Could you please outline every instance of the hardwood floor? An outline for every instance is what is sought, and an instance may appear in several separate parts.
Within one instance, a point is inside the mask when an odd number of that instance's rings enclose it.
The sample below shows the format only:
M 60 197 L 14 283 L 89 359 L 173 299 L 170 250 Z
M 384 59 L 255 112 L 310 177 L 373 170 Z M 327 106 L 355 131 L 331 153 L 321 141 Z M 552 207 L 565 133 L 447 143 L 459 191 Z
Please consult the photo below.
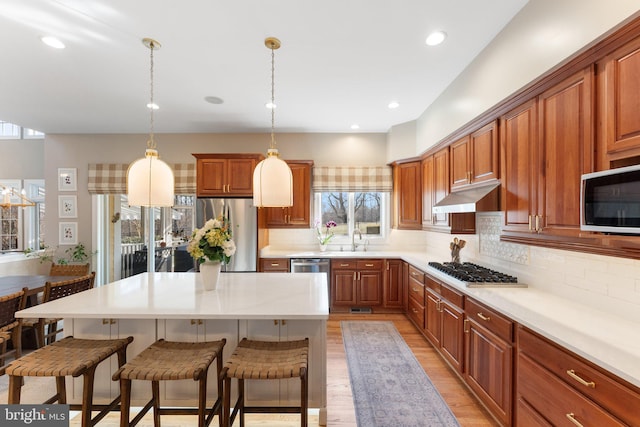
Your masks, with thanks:
M 479 403 L 453 371 L 442 359 L 437 352 L 404 315 L 400 314 L 331 314 L 327 326 L 327 357 L 328 371 L 327 410 L 328 414 L 327 425 L 333 427 L 356 426 L 355 416 L 349 378 L 340 325 L 341 320 L 385 320 L 392 321 L 437 389 L 451 409 L 462 427 L 492 427 L 498 425 L 489 414 Z
M 458 420 L 462 427 L 492 427 L 498 425 L 472 395 L 435 350 L 403 314 L 331 314 L 327 326 L 327 410 L 328 414 L 327 427 L 351 427 L 356 426 L 355 414 L 340 325 L 341 320 L 385 320 L 392 321 Z M 299 415 L 265 415 L 249 414 L 247 420 L 247 426 L 299 426 Z M 51 379 L 45 378 L 46 383 L 32 391 L 39 394 L 35 396 L 23 395 L 23 403 L 41 402 L 52 394 L 55 386 Z M 163 418 L 162 425 L 166 427 L 191 426 L 194 421 L 193 417 L 179 416 L 168 416 Z M 8 377 L 5 375 L 0 378 L 0 403 L 7 403 L 6 384 Z M 112 413 L 97 426 L 118 426 L 118 413 Z M 147 414 L 141 426 L 152 425 L 152 421 Z M 79 416 L 71 420 L 70 426 L 79 426 Z M 317 415 L 310 418 L 310 426 L 317 426 Z M 42 400 L 40 394 L 46 395 Z

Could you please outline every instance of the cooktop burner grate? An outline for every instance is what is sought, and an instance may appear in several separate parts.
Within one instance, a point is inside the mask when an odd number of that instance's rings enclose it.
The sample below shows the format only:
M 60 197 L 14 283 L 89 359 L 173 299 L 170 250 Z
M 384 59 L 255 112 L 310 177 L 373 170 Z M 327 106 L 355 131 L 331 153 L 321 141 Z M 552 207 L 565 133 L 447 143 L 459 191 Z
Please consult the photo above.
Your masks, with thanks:
M 471 263 L 467 262 L 461 263 L 446 262 L 442 263 L 434 262 L 429 262 L 428 265 L 434 268 L 461 281 L 473 283 L 501 283 L 510 284 L 517 283 L 517 277 L 513 276 Z

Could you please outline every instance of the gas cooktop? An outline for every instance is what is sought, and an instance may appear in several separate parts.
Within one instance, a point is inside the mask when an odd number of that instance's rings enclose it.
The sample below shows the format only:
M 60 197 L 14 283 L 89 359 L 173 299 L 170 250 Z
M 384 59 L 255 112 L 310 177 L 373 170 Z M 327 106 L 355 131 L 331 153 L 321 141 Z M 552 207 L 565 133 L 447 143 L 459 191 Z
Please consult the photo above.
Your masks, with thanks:
M 502 287 L 525 287 L 528 285 L 519 283 L 518 284 L 517 277 L 513 276 L 471 263 L 467 262 L 461 263 L 445 262 L 441 263 L 435 262 L 428 262 L 429 266 L 446 274 L 460 281 L 464 282 L 467 287 L 487 287 L 491 286 Z

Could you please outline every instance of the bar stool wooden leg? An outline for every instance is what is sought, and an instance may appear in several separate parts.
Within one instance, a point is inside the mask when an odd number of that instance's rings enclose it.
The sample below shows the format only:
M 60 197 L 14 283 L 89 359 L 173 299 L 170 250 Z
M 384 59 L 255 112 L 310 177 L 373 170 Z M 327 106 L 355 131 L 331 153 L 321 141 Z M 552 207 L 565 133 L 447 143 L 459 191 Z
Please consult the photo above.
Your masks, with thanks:
M 90 427 L 92 424 L 92 412 L 91 410 L 92 406 L 94 382 L 94 378 L 96 367 L 96 366 L 87 370 L 83 375 L 83 389 L 82 412 L 82 427 Z M 66 396 L 66 392 L 60 396 L 60 399 L 65 400 L 65 402 L 59 401 L 61 403 L 66 403 Z
M 240 409 L 240 427 L 244 427 L 245 421 L 245 410 L 244 389 L 244 380 L 240 379 L 238 382 L 239 403 L 238 405 Z
M 120 427 L 129 427 L 130 406 L 131 380 L 121 379 L 120 384 L 121 403 L 120 410 L 121 414 L 120 421 Z
M 154 427 L 160 427 L 160 400 L 159 385 L 159 381 L 152 381 L 152 393 L 154 420 Z
M 306 427 L 308 422 L 307 417 L 308 419 L 308 384 L 307 369 L 302 367 L 300 374 L 301 382 L 301 426 Z
M 65 377 L 55 377 L 56 387 L 56 392 L 57 394 L 50 399 L 46 403 L 52 403 L 57 401 L 64 404 L 66 403 L 66 386 Z
M 9 375 L 9 387 L 8 400 L 8 404 L 19 404 L 21 396 L 22 378 L 17 376 Z

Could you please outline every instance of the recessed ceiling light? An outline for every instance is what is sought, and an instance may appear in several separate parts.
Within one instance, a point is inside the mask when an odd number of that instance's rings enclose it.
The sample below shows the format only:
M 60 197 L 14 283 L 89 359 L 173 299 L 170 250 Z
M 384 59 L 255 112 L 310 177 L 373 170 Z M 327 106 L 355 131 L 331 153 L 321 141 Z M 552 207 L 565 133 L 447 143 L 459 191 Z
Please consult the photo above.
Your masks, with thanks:
M 393 109 L 398 108 L 400 104 L 398 102 L 394 101 L 393 101 L 389 103 L 388 106 L 389 109 Z
M 41 41 L 47 45 L 53 48 L 60 49 L 64 49 L 65 47 L 64 43 L 60 40 L 54 37 L 50 36 L 41 36 Z
M 274 109 L 278 107 L 277 106 L 276 104 L 271 102 L 268 102 L 265 104 L 266 108 L 270 109 Z
M 430 46 L 434 46 L 438 45 L 444 41 L 447 35 L 444 31 L 434 31 L 428 36 L 426 40 L 426 44 Z
M 213 104 L 223 104 L 224 102 L 225 101 L 221 98 L 214 96 L 207 96 L 203 99 L 207 102 Z
M 155 110 L 157 110 L 159 109 L 159 105 L 155 103 L 151 104 L 153 103 L 148 103 L 146 104 L 147 108 Z
M 359 128 L 361 127 L 357 124 L 353 124 L 349 127 L 353 130 L 361 129 Z

